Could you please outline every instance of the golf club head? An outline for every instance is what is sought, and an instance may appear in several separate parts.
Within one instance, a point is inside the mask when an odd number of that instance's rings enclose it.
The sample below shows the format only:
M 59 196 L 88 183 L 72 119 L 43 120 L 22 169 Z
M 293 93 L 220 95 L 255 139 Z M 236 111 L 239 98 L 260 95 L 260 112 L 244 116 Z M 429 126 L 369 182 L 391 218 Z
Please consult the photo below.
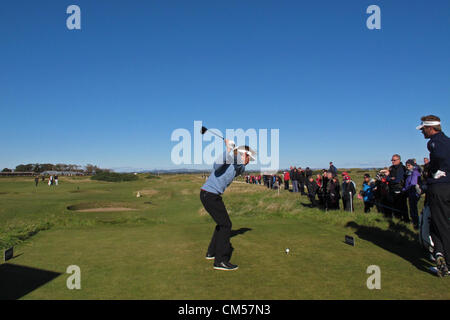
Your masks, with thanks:
M 202 135 L 206 133 L 208 130 L 206 127 L 202 126 L 201 131 L 201 133 Z M 224 138 L 213 131 L 209 131 L 212 134 L 224 140 L 225 140 Z

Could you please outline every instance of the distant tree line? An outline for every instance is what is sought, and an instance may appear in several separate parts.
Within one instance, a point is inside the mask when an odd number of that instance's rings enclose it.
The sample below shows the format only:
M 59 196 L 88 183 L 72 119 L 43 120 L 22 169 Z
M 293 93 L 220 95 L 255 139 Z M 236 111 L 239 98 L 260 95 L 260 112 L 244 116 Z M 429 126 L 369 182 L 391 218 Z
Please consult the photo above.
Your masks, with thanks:
M 21 164 L 16 166 L 14 170 L 8 168 L 4 168 L 1 172 L 28 172 L 41 173 L 46 171 L 77 172 L 86 174 L 90 174 L 106 172 L 110 172 L 110 169 L 103 169 L 95 165 L 89 164 L 82 166 L 74 164 L 52 164 L 48 163 L 42 164 L 37 163 L 35 164 Z
M 100 172 L 91 177 L 91 179 L 96 180 L 112 182 L 133 181 L 137 180 L 139 179 L 137 175 L 130 173 L 125 173 L 105 172 Z

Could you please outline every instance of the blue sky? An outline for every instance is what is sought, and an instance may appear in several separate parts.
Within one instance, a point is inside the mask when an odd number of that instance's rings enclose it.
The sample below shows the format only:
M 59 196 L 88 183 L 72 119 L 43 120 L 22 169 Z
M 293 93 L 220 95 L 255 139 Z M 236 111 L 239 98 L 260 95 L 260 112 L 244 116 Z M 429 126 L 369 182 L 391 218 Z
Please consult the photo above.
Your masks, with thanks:
M 4 0 L 0 7 L 0 87 L 1 135 L 0 167 L 14 167 L 21 163 L 91 163 L 110 168 L 171 168 L 170 153 L 175 143 L 170 140 L 171 132 L 179 127 L 193 131 L 193 120 L 202 120 L 204 125 L 222 130 L 229 128 L 280 128 L 280 166 L 326 167 L 331 159 L 339 167 L 364 167 L 389 165 L 392 153 L 400 153 L 405 160 L 413 156 L 421 160 L 427 154 L 426 142 L 415 128 L 423 114 L 435 114 L 441 116 L 444 131 L 448 131 L 450 120 L 450 2 L 446 0 L 434 1 L 346 1 L 226 0 L 119 1 L 109 0 L 34 1 Z M 82 29 L 73 31 L 66 29 L 66 9 L 71 3 L 81 7 Z M 371 3 L 381 7 L 381 30 L 366 29 L 366 9 Z

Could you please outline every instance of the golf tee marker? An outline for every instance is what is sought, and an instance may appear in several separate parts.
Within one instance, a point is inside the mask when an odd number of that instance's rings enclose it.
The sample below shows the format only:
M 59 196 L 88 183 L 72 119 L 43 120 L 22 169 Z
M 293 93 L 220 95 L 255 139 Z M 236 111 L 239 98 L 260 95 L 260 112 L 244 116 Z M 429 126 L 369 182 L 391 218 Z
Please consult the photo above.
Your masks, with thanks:
M 352 245 L 350 246 L 355 246 L 355 241 L 354 237 L 346 235 L 345 236 L 345 241 L 343 241 L 347 244 Z
M 14 254 L 14 250 L 12 246 L 11 248 L 4 250 L 3 258 L 3 262 L 5 262 L 13 258 Z

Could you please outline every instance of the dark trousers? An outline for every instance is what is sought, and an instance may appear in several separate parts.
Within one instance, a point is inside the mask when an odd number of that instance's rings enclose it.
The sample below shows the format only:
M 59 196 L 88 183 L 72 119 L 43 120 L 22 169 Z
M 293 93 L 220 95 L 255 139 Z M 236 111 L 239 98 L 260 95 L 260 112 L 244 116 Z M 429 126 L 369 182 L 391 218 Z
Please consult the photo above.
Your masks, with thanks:
M 392 218 L 393 213 L 392 209 L 393 205 L 393 202 L 390 194 L 387 193 L 382 195 L 377 203 L 377 207 L 382 214 L 387 218 Z
M 392 192 L 392 199 L 393 201 L 392 206 L 394 210 L 392 210 L 395 217 L 399 218 L 400 219 L 405 222 L 410 222 L 408 211 L 407 202 L 406 196 L 401 192 L 397 191 L 398 192 Z
M 325 204 L 324 196 L 323 192 L 319 191 L 318 190 L 317 195 L 319 201 L 319 205 L 324 206 Z
M 365 202 L 364 203 L 364 211 L 365 213 L 369 213 L 370 212 L 370 208 L 374 205 L 369 201 Z
M 353 204 L 353 198 L 352 201 L 352 205 L 350 200 L 351 198 L 349 197 L 347 198 L 342 198 L 343 205 L 343 209 L 346 211 L 354 211 Z
M 311 207 L 316 207 L 317 205 L 316 198 L 315 200 L 315 195 L 309 194 L 308 193 L 308 197 L 311 202 Z
M 450 183 L 437 183 L 429 186 L 427 193 L 427 199 L 429 202 L 431 213 L 431 219 L 430 234 L 434 243 L 434 251 L 442 253 L 448 265 L 450 262 Z
M 412 221 L 415 226 L 418 226 L 418 211 L 417 204 L 419 200 L 419 195 L 418 197 L 414 191 L 408 194 L 408 199 L 410 216 Z
M 306 195 L 305 191 L 303 190 L 305 190 L 305 186 L 304 181 L 299 181 L 299 191 L 300 191 L 302 195 Z
M 215 263 L 217 264 L 221 262 L 229 262 L 233 249 L 230 242 L 232 224 L 224 204 L 220 195 L 215 194 L 202 190 L 200 191 L 200 199 L 205 209 L 211 216 L 217 225 L 216 225 L 208 250 L 208 255 L 215 255 Z
M 338 198 L 335 196 L 328 195 L 326 201 L 326 209 L 331 210 L 339 210 L 340 208 L 339 202 L 339 198 Z
M 289 190 L 289 180 L 286 180 L 284 181 L 285 185 L 285 190 Z

